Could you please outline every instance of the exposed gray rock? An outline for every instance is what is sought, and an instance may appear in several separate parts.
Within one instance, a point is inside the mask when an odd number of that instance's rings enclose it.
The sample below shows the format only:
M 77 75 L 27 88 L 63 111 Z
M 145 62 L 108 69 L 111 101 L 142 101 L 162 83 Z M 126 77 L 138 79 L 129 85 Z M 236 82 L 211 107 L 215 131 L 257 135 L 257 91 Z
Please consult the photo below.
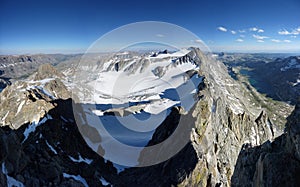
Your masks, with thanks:
M 4 89 L 0 94 L 0 105 L 2 106 L 0 109 L 0 126 L 4 126 L 8 125 L 13 129 L 17 129 L 25 123 L 37 121 L 47 114 L 47 112 L 55 107 L 50 101 L 51 101 L 57 98 L 66 99 L 70 97 L 70 93 L 60 79 L 64 76 L 52 67 L 53 66 L 47 65 L 42 65 L 37 73 L 32 76 L 34 79 L 14 82 L 14 84 Z
M 161 77 L 165 74 L 165 68 L 161 66 L 156 67 L 153 71 L 153 74 L 158 77 L 160 78 Z
M 299 137 L 300 133 L 300 102 L 296 107 L 294 111 L 288 118 L 288 122 L 286 126 L 286 132 L 282 135 L 278 137 L 272 142 L 268 141 L 259 146 L 251 148 L 252 147 L 244 147 L 239 154 L 239 155 L 232 178 L 232 185 L 235 186 L 298 186 L 300 183 L 299 173 L 300 171 L 299 148 L 300 141 Z
M 86 180 L 87 184 L 91 186 L 102 186 L 100 181 L 96 174 L 103 176 L 110 174 L 116 176 L 116 172 L 110 163 L 105 164 L 104 159 L 91 150 L 86 144 L 82 138 L 74 121 L 75 121 L 72 110 L 72 99 L 64 100 L 59 99 L 52 102 L 55 107 L 47 112 L 52 118 L 45 121 L 43 125 L 38 126 L 35 131 L 33 131 L 25 142 L 23 134 L 25 128 L 31 124 L 25 124 L 16 130 L 5 127 L 0 127 L 0 141 L 1 149 L 0 160 L 1 165 L 4 164 L 7 171 L 7 175 L 21 182 L 26 186 L 84 186 L 82 183 L 74 179 L 63 177 L 63 173 L 67 173 L 70 175 L 79 176 Z M 5 180 L 1 180 L 0 183 L 2 186 L 6 186 L 6 175 L 0 171 L 0 178 Z M 79 154 L 81 158 L 92 160 L 88 163 L 80 161 L 76 162 L 72 160 L 79 160 Z
M 58 78 L 63 79 L 64 77 L 64 75 L 56 69 L 50 64 L 43 64 L 41 65 L 40 65 L 36 73 L 35 73 L 30 77 L 33 77 L 32 80 L 37 81 L 37 80 L 41 80 L 49 78 Z

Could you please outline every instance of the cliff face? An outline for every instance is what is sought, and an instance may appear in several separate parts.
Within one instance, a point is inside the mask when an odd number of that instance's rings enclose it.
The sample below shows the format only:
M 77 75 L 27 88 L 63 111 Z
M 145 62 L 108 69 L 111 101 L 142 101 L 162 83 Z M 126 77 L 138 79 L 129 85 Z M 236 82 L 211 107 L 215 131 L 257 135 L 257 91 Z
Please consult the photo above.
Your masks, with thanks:
M 198 93 L 203 97 L 196 105 L 192 115 L 196 117 L 195 126 L 195 130 L 192 137 L 193 147 L 201 157 L 192 174 L 181 183 L 183 185 L 197 185 L 198 182 L 203 185 L 209 185 L 214 186 L 223 185 L 227 186 L 231 185 L 231 177 L 234 171 L 235 164 L 240 150 L 243 146 L 250 147 L 259 145 L 267 140 L 273 140 L 280 130 L 271 122 L 263 110 L 258 110 L 252 107 L 248 100 L 248 96 L 244 87 L 229 77 L 223 64 L 208 60 L 203 57 L 200 72 L 206 77 L 205 81 L 206 87 Z
M 16 130 L 12 130 L 8 126 L 0 128 L 0 161 L 1 165 L 0 180 L 0 186 L 9 186 L 13 184 L 20 186 L 86 186 L 85 184 L 92 186 L 102 186 L 100 179 L 105 179 L 107 175 L 116 177 L 117 173 L 110 162 L 104 162 L 104 159 L 90 149 L 81 136 L 76 125 L 72 110 L 72 99 L 65 100 L 58 99 L 51 102 L 55 107 L 47 112 L 47 115 L 40 120 L 36 125 L 31 123 L 26 123 Z
M 259 146 L 251 148 L 243 148 L 239 154 L 238 158 L 232 178 L 232 185 L 235 186 L 298 186 L 300 183 L 299 173 L 300 171 L 300 154 L 299 150 L 300 140 L 300 103 L 298 103 L 295 109 L 292 114 L 288 118 L 288 122 L 286 125 L 286 129 L 284 134 L 278 137 L 272 142 L 268 141 Z

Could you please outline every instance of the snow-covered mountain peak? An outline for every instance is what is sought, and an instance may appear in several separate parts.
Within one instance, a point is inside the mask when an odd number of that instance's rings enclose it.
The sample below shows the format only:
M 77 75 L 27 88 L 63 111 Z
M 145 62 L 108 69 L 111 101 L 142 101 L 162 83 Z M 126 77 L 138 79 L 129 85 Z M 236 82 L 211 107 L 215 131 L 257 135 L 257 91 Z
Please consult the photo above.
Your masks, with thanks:
M 120 104 L 130 102 L 152 101 L 161 98 L 160 95 L 169 89 L 176 89 L 185 84 L 194 76 L 187 73 L 198 69 L 200 61 L 194 58 L 192 50 L 185 49 L 171 53 L 164 51 L 155 56 L 142 54 L 136 55 L 138 54 L 133 55 L 127 52 L 119 53 L 101 64 L 97 63 L 93 66 L 86 67 L 84 63 L 79 68 L 79 78 L 77 81 L 85 84 L 78 84 L 82 86 L 79 92 L 77 92 L 82 103 Z M 81 77 L 86 77 L 87 79 L 83 81 Z M 193 84 L 194 89 L 198 86 Z

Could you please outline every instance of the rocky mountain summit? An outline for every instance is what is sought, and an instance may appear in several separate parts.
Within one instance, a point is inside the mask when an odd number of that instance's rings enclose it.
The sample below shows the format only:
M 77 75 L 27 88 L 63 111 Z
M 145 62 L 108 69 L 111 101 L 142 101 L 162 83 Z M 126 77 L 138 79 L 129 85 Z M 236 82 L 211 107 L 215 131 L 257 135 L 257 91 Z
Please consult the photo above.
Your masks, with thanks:
M 288 122 L 286 125 L 285 133 L 277 138 L 272 142 L 268 141 L 256 147 L 251 148 L 247 147 L 242 149 L 239 155 L 232 178 L 232 186 L 298 186 L 300 182 L 299 174 L 300 170 L 300 126 L 300 102 L 298 102 L 294 111 L 288 118 Z
M 46 64 L 40 66 L 37 73 L 33 74 L 30 80 L 17 81 L 13 84 L 2 91 L 0 98 L 0 106 L 1 104 L 0 115 L 1 116 L 0 122 L 1 126 L 8 126 L 13 129 L 17 129 L 26 123 L 30 122 L 30 123 L 38 121 L 46 115 L 48 111 L 56 107 L 50 102 L 58 98 L 65 99 L 70 98 L 70 93 L 62 82 L 63 75 L 50 65 Z
M 94 129 L 84 129 L 76 124 L 77 113 L 73 114 L 73 107 L 83 107 L 72 101 L 67 78 L 62 72 L 68 72 L 68 65 L 64 64 L 61 72 L 49 65 L 43 65 L 26 80 L 17 81 L 3 90 L 0 94 L 0 161 L 1 165 L 0 180 L 0 186 L 14 185 L 19 186 L 206 186 L 285 185 L 296 186 L 299 169 L 300 150 L 299 145 L 299 104 L 288 119 L 285 130 L 283 125 L 273 121 L 268 110 L 251 102 L 253 97 L 245 85 L 230 77 L 224 64 L 211 58 L 195 48 L 191 48 L 189 52 L 177 57 L 167 57 L 168 53 L 159 54 L 150 62 L 164 60 L 172 60 L 175 65 L 168 68 L 176 68 L 181 63 L 194 62 L 199 68 L 197 72 L 187 71 L 187 77 L 191 78 L 196 74 L 204 78 L 197 86 L 198 91 L 196 95 L 198 99 L 188 111 L 184 111 L 184 106 L 172 106 L 169 114 L 156 129 L 147 145 L 151 146 L 164 141 L 174 133 L 180 122 L 184 125 L 176 140 L 167 144 L 161 148 L 161 153 L 175 146 L 184 139 L 188 138 L 188 143 L 173 157 L 161 163 L 146 167 L 134 167 L 124 168 L 104 159 L 90 148 L 81 135 L 80 131 L 85 130 L 91 133 L 96 133 Z M 128 71 L 133 68 L 137 72 L 150 65 L 145 57 L 143 62 L 136 66 L 119 59 L 110 62 L 111 66 L 102 64 L 98 67 L 105 71 Z M 160 154 L 154 155 L 146 149 L 141 152 L 139 159 L 140 163 L 147 162 L 147 156 L 151 155 L 155 158 L 161 158 Z M 169 67 L 165 65 L 157 72 L 162 72 Z M 79 115 L 84 119 L 88 117 L 83 112 Z M 135 109 L 132 113 L 141 112 Z M 159 73 L 161 77 L 166 75 Z M 103 115 L 115 115 L 113 113 Z M 144 58 L 132 57 L 138 59 Z

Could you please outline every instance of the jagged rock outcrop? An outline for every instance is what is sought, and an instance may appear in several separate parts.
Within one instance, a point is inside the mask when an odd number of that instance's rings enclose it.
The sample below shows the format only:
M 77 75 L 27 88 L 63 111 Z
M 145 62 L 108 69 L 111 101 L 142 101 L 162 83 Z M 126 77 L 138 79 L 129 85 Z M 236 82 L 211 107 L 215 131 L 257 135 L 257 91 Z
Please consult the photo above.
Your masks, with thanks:
M 26 123 L 16 130 L 5 127 L 0 128 L 0 161 L 1 165 L 0 178 L 0 186 L 6 186 L 6 182 L 16 180 L 26 186 L 102 186 L 101 180 L 110 175 L 116 175 L 116 171 L 108 160 L 105 164 L 104 159 L 90 149 L 81 136 L 76 125 L 72 110 L 72 99 L 65 100 L 58 99 L 50 102 L 56 107 L 47 112 L 47 118 L 29 134 L 28 139 L 24 136 L 26 129 L 29 129 L 34 124 Z
M 17 129 L 26 123 L 31 122 L 37 121 L 47 114 L 49 110 L 53 109 L 55 105 L 49 101 L 51 101 L 58 98 L 65 99 L 69 98 L 71 94 L 70 93 L 60 79 L 62 78 L 60 74 L 50 65 L 42 65 L 37 73 L 33 77 L 35 78 L 30 80 L 18 81 L 3 90 L 0 96 L 0 126 L 8 126 L 13 129 Z
M 273 142 L 267 141 L 259 146 L 251 148 L 252 147 L 244 147 L 239 154 L 239 155 L 232 178 L 232 186 L 299 186 L 300 182 L 299 174 L 300 172 L 300 151 L 299 147 L 300 143 L 300 103 L 298 103 L 292 114 L 288 117 L 288 121 L 286 125 L 286 129 L 284 134 L 278 137 Z
M 32 75 L 28 80 L 18 81 L 5 89 L 0 95 L 0 102 L 1 106 L 0 111 L 1 120 L 0 129 L 0 186 L 14 185 L 23 186 L 100 186 L 109 184 L 105 179 L 108 175 L 116 176 L 117 172 L 110 161 L 104 161 L 104 159 L 90 149 L 81 136 L 75 121 L 72 106 L 73 102 L 70 98 L 70 93 L 61 80 L 63 78 L 59 72 L 49 65 L 44 65 L 39 68 L 38 72 Z
M 157 53 L 158 52 L 154 52 L 151 56 L 152 57 L 156 57 L 160 54 L 168 54 L 168 50 L 166 48 L 164 51 L 160 51 Z
M 37 71 L 37 72 L 32 75 L 34 81 L 39 80 L 41 80 L 49 78 L 55 78 L 53 77 L 61 79 L 65 78 L 64 77 L 64 75 L 56 69 L 50 64 L 42 64 L 44 65 L 40 65 Z

